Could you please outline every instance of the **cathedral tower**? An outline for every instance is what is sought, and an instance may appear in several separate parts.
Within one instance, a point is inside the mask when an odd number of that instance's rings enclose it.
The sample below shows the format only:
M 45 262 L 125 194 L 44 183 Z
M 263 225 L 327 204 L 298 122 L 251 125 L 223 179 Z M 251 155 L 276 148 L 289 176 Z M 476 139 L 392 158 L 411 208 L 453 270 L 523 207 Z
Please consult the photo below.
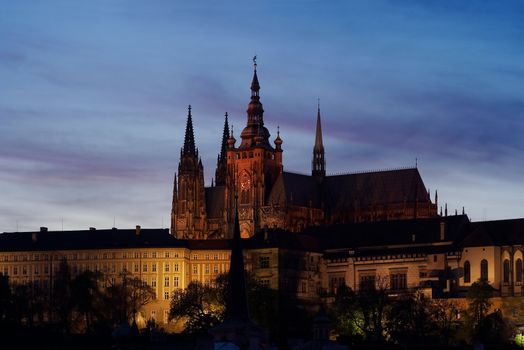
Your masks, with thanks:
M 267 199 L 277 177 L 282 171 L 282 152 L 280 135 L 275 141 L 275 148 L 269 142 L 270 133 L 264 125 L 263 115 L 264 111 L 259 95 L 260 89 L 257 73 L 256 56 L 254 60 L 254 72 L 251 87 L 251 97 L 247 110 L 247 124 L 240 134 L 241 142 L 237 149 L 232 132 L 228 142 L 227 158 L 228 174 L 226 193 L 229 216 L 228 221 L 232 223 L 233 215 L 232 211 L 234 207 L 233 201 L 235 196 L 238 196 L 238 206 L 241 236 L 245 238 L 253 235 L 260 227 L 259 209 L 267 204 Z
M 173 202 L 171 218 L 171 233 L 178 238 L 204 238 L 204 234 L 206 229 L 206 217 L 204 183 L 203 166 L 195 144 L 191 111 L 191 106 L 189 106 L 183 147 L 180 153 L 180 160 L 178 168 L 178 179 L 175 174 L 175 180 L 173 194 Z
M 319 103 L 317 106 L 317 110 L 316 131 L 315 142 L 313 150 L 312 171 L 312 176 L 320 183 L 326 175 L 325 168 L 324 146 L 323 145 L 321 123 L 320 110 Z
M 219 186 L 223 186 L 226 182 L 227 172 L 227 142 L 230 133 L 229 129 L 228 118 L 228 114 L 226 111 L 225 117 L 222 140 L 220 153 L 217 158 L 217 167 L 215 173 L 215 185 Z

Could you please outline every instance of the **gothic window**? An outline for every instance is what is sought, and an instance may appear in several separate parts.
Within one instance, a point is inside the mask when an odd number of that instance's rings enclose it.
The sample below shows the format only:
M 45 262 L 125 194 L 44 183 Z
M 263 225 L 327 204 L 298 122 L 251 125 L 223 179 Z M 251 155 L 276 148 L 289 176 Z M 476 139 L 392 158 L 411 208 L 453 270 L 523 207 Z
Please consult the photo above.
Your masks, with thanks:
M 522 258 L 521 260 L 520 258 L 516 260 L 516 264 L 515 268 L 516 278 L 515 277 L 516 282 L 521 283 L 522 283 L 522 277 L 523 271 L 522 266 L 523 268 L 522 262 Z
M 503 265 L 503 280 L 504 284 L 509 284 L 510 276 L 510 264 L 509 259 L 505 259 Z
M 471 270 L 470 263 L 469 261 L 465 261 L 464 266 L 464 283 L 470 283 L 471 281 Z
M 480 267 L 480 279 L 483 281 L 487 281 L 488 279 L 488 261 L 485 259 L 484 258 L 481 262 Z

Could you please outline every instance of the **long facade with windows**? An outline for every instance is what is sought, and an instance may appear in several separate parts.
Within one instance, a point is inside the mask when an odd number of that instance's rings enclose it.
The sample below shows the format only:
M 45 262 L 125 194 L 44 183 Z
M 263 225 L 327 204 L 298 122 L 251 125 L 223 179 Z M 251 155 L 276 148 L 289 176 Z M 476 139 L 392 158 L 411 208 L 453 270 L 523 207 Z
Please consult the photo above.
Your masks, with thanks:
M 331 301 L 340 285 L 344 284 L 357 291 L 368 288 L 382 288 L 392 295 L 420 290 L 432 298 L 463 297 L 471 284 L 479 280 L 487 280 L 501 297 L 524 295 L 523 287 L 524 219 L 471 223 L 466 215 L 444 217 L 348 224 L 311 228 L 301 233 L 294 233 L 278 229 L 267 229 L 243 242 L 246 267 L 262 284 L 291 298 L 299 299 L 312 306 Z M 230 240 L 185 240 L 175 238 L 166 230 L 137 228 L 133 230 L 99 230 L 52 232 L 43 228 L 38 232 L 5 233 L 0 235 L 0 273 L 8 277 L 11 285 L 22 284 L 51 293 L 51 286 L 61 261 L 66 260 L 73 275 L 86 270 L 103 272 L 106 284 L 117 283 L 123 272 L 140 279 L 155 290 L 155 300 L 140 311 L 140 320 L 153 319 L 171 328 L 176 326 L 168 323 L 169 302 L 174 291 L 186 287 L 192 280 L 211 285 L 219 275 L 229 270 Z

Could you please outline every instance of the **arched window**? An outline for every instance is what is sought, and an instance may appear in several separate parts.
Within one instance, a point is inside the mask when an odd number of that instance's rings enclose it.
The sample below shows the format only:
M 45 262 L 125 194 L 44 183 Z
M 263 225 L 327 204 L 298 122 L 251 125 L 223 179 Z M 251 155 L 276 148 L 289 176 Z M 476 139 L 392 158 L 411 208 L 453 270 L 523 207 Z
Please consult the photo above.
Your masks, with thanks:
M 480 279 L 483 281 L 488 281 L 488 261 L 485 259 L 484 258 L 481 262 L 480 267 Z
M 521 260 L 520 258 L 516 260 L 515 270 L 516 278 L 515 277 L 516 282 L 522 283 L 522 276 L 523 272 L 522 267 L 522 258 Z
M 508 284 L 510 279 L 510 264 L 509 259 L 505 259 L 503 263 L 503 280 L 504 284 Z
M 465 261 L 464 266 L 464 283 L 470 283 L 471 281 L 471 270 L 470 263 L 469 261 Z

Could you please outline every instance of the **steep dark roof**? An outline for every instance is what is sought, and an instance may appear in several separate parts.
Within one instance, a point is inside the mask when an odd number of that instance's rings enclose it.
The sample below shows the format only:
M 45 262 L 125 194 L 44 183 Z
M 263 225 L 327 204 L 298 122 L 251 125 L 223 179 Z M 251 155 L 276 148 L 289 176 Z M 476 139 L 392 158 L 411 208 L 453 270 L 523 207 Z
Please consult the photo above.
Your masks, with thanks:
M 177 240 L 174 236 L 170 235 L 168 229 L 141 229 L 138 236 L 135 229 L 104 229 L 102 230 L 57 231 L 41 232 L 26 232 L 6 233 L 0 234 L 0 251 L 30 251 L 88 249 L 100 249 L 146 247 L 182 247 L 186 246 L 186 241 L 182 240 Z M 33 234 L 37 234 L 37 238 L 34 243 L 32 239 Z
M 309 207 L 310 205 L 317 208 L 320 208 L 319 188 L 315 180 L 312 176 L 299 174 L 288 172 L 283 172 L 278 177 L 271 191 L 269 199 L 269 203 L 278 204 L 282 206 L 289 205 L 295 205 Z
M 225 205 L 224 201 L 225 197 L 225 186 L 216 186 L 210 187 L 205 188 L 206 209 L 208 218 L 220 218 L 223 216 L 223 212 Z
M 469 231 L 470 222 L 466 215 L 458 215 L 454 216 L 431 218 L 388 221 L 365 223 L 342 224 L 325 228 L 319 227 L 309 228 L 306 233 L 316 236 L 322 244 L 323 249 L 334 249 L 368 247 L 384 247 L 396 245 L 427 244 L 442 242 L 455 242 L 464 238 Z M 445 232 L 443 241 L 440 236 L 441 224 L 443 222 Z
M 429 202 L 430 199 L 419 172 L 417 168 L 411 168 L 407 169 L 393 170 L 330 176 L 326 177 L 324 181 L 323 192 L 323 197 L 327 205 L 333 208 L 345 208 L 357 206 L 362 207 L 377 205 L 419 201 L 419 203 Z
M 477 222 L 472 223 L 471 233 L 461 242 L 461 246 L 466 247 L 497 245 L 505 245 L 524 244 L 524 218 L 518 219 L 502 220 Z

